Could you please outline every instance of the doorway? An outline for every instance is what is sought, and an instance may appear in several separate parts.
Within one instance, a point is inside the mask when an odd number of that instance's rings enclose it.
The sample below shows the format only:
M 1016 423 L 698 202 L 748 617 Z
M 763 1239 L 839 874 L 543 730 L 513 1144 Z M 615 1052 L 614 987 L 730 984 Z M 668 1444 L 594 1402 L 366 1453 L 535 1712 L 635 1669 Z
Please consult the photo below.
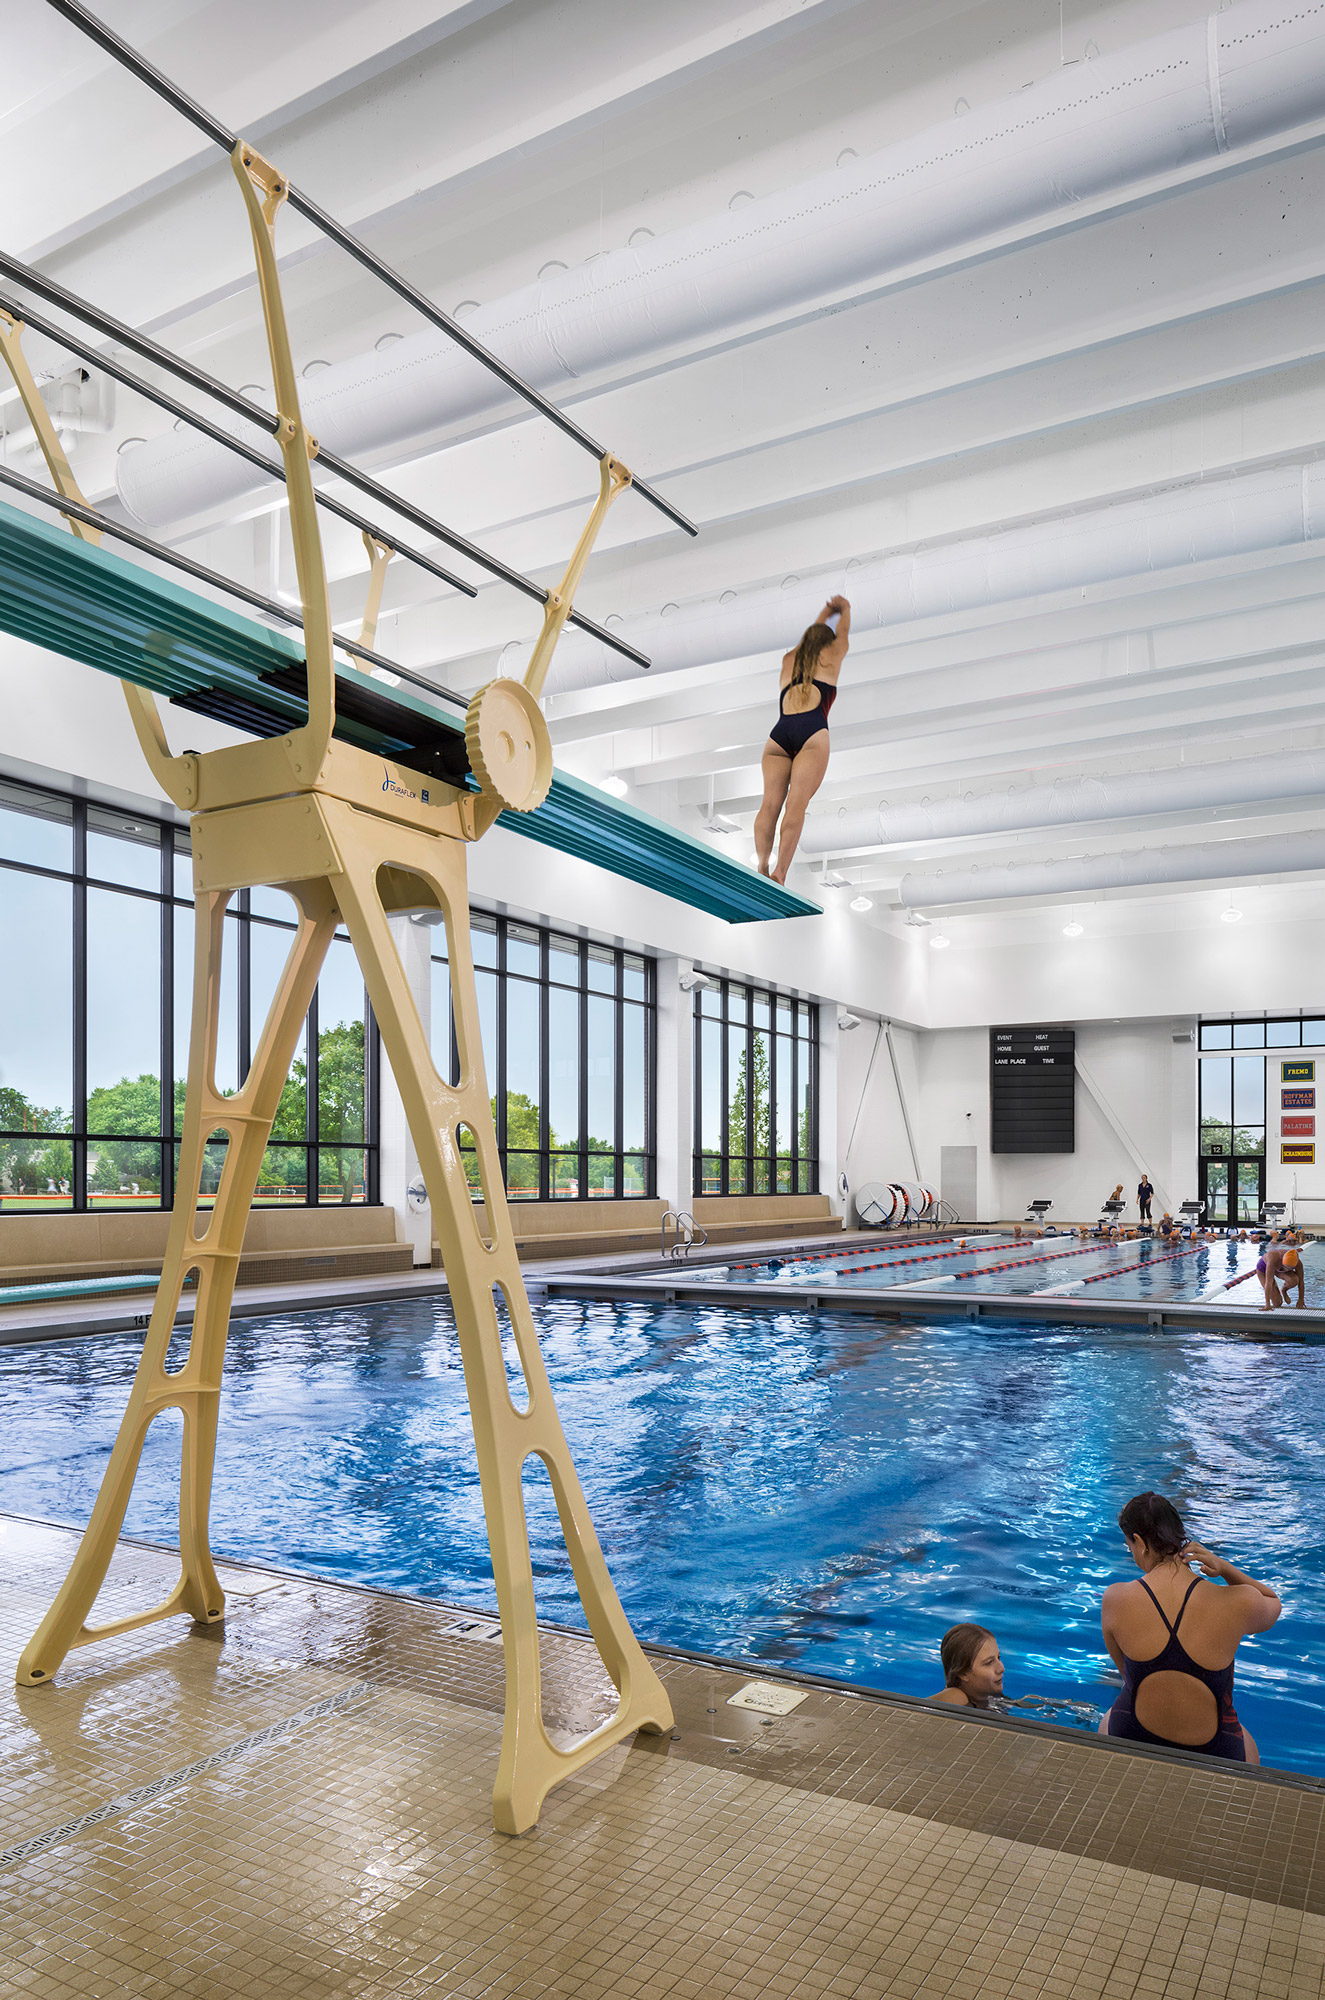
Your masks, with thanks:
M 1249 1227 L 1258 1222 L 1264 1199 L 1265 1183 L 1265 1162 L 1262 1156 L 1209 1158 L 1201 1160 L 1201 1196 L 1205 1203 L 1205 1220 L 1212 1225 L 1222 1227 Z

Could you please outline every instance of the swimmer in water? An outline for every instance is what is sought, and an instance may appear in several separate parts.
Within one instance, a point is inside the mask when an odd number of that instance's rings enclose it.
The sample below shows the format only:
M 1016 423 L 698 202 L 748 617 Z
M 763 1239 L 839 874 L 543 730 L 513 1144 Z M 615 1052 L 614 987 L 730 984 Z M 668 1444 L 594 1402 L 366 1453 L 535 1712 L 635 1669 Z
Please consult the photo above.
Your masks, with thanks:
M 940 1654 L 945 1680 L 943 1689 L 929 1698 L 933 1702 L 984 1709 L 991 1708 L 992 1699 L 1002 1696 L 1004 1670 L 997 1642 L 992 1633 L 977 1624 L 963 1623 L 949 1629 L 942 1637 Z
M 783 884 L 794 857 L 808 804 L 824 779 L 829 757 L 828 714 L 836 695 L 838 678 L 849 646 L 850 604 L 837 594 L 828 600 L 795 649 L 783 656 L 779 686 L 779 717 L 764 747 L 762 762 L 764 797 L 755 821 L 754 838 L 759 872 Z M 770 863 L 779 815 L 782 821 L 776 863 Z

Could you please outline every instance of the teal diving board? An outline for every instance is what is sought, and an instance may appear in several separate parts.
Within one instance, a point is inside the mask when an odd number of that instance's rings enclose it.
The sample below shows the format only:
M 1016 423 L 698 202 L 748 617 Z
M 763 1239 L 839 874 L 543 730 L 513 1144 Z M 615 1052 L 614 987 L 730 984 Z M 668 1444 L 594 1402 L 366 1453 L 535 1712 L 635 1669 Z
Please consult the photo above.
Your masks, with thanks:
M 0 630 L 151 690 L 175 704 L 261 737 L 281 734 L 307 719 L 304 657 L 298 640 L 0 501 Z M 822 915 L 819 905 L 728 859 L 699 840 L 581 780 L 556 771 L 547 799 L 531 814 L 502 813 L 499 825 L 732 923 Z M 337 737 L 455 785 L 469 783 L 463 716 L 404 683 L 393 686 L 337 662 Z

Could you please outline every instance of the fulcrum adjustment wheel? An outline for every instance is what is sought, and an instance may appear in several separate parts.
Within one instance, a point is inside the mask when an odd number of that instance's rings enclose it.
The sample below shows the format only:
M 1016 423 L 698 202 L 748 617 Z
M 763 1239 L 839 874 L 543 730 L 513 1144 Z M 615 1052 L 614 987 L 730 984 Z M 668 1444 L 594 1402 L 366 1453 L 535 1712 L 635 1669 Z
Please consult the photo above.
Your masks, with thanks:
M 465 739 L 470 765 L 484 792 L 498 798 L 507 809 L 525 812 L 535 809 L 547 797 L 553 774 L 553 753 L 547 726 L 537 701 L 520 682 L 500 677 L 483 686 L 472 698 L 466 714 Z

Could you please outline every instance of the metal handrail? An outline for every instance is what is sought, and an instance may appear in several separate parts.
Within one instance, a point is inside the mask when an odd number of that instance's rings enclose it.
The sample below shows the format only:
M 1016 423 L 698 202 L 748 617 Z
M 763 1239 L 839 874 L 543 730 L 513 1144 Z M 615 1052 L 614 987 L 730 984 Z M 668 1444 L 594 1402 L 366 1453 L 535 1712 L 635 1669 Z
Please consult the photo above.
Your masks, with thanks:
M 708 1240 L 706 1230 L 699 1226 L 690 1212 L 673 1210 L 669 1208 L 663 1214 L 660 1225 L 660 1256 L 675 1261 L 687 1257 L 693 1247 L 706 1245 Z M 673 1243 L 669 1246 L 667 1240 L 667 1229 L 670 1222 L 674 1227 L 675 1234 Z

